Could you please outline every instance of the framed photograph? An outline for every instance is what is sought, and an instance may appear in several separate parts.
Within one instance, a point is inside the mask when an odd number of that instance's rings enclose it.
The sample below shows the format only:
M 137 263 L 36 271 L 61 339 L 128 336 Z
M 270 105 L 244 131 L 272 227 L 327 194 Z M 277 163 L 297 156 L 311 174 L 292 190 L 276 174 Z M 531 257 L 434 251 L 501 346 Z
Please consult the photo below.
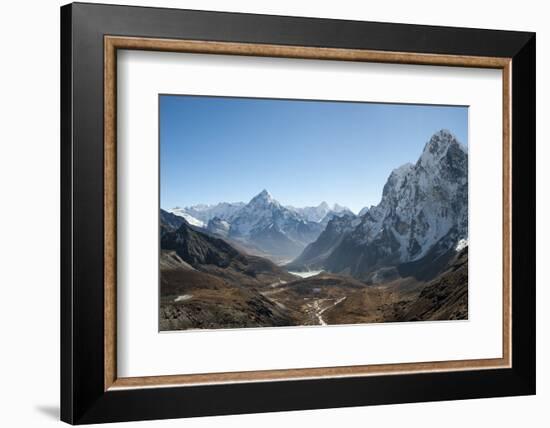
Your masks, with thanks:
M 535 37 L 534 33 L 87 4 L 76 4 L 61 7 L 61 153 L 62 159 L 61 418 L 75 424 L 535 394 Z

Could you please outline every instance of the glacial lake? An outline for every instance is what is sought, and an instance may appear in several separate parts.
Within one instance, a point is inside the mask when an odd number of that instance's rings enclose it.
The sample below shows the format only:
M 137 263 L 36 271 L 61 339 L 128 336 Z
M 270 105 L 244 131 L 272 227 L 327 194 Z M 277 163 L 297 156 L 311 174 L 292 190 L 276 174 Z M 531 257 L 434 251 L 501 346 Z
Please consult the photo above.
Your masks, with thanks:
M 309 271 L 301 272 L 289 271 L 289 273 L 302 278 L 308 278 L 319 274 L 324 271 L 322 270 L 319 270 L 315 271 Z

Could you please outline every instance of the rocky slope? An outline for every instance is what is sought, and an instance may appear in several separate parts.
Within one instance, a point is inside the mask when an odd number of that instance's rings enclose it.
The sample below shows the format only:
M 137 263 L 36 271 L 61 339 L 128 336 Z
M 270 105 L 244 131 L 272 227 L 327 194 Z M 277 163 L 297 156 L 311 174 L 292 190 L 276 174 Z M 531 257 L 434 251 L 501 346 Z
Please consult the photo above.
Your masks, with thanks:
M 160 209 L 159 219 L 160 223 L 160 232 L 162 237 L 165 233 L 177 230 L 185 221 L 182 217 L 166 211 L 162 209 Z
M 419 281 L 412 277 L 400 278 L 380 286 L 369 286 L 349 294 L 345 300 L 338 306 L 330 309 L 323 315 L 328 324 L 345 324 L 391 322 L 427 321 L 434 320 L 463 320 L 468 319 L 468 249 L 464 248 L 453 256 L 443 268 L 443 272 L 428 282 Z
M 239 284 L 238 277 L 233 276 L 233 280 L 229 280 L 212 273 L 195 268 L 181 259 L 175 251 L 162 250 L 161 255 L 159 330 L 210 329 L 283 326 L 294 325 L 298 322 L 291 311 L 280 308 L 277 304 L 264 297 L 260 292 L 253 287 Z
M 293 279 L 290 274 L 270 261 L 260 257 L 248 255 L 236 249 L 223 239 L 212 236 L 194 229 L 188 223 L 184 223 L 175 231 L 165 233 L 161 239 L 161 250 L 172 251 L 185 262 L 197 270 L 208 273 L 215 274 L 227 281 L 242 285 L 261 287 L 279 281 Z
M 468 248 L 466 247 L 456 254 L 445 271 L 427 284 L 422 290 L 416 300 L 407 306 L 400 320 L 412 321 L 427 320 L 447 320 L 468 319 Z
M 184 221 L 178 229 L 165 231 L 161 238 L 160 277 L 160 330 L 174 330 L 194 328 L 234 328 L 294 325 L 298 322 L 292 311 L 279 306 L 262 295 L 259 290 L 268 288 L 272 285 L 294 280 L 296 278 L 264 258 L 244 254 L 222 239 L 203 233 Z M 161 220 L 161 230 L 168 227 L 162 223 L 162 215 Z

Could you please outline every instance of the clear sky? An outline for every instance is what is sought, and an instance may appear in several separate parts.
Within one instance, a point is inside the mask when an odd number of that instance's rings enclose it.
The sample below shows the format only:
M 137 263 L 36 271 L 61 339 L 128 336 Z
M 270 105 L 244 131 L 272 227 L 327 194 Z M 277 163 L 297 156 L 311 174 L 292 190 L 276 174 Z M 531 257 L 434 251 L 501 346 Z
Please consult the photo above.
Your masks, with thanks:
M 161 208 L 223 202 L 247 202 L 265 188 L 282 204 L 300 207 L 317 205 L 322 201 L 344 205 L 357 212 L 363 207 L 377 204 L 380 200 L 383 186 L 392 170 L 407 162 L 416 162 L 431 135 L 441 129 L 449 129 L 464 146 L 468 144 L 468 111 L 467 107 L 263 99 L 160 95 L 160 178 Z

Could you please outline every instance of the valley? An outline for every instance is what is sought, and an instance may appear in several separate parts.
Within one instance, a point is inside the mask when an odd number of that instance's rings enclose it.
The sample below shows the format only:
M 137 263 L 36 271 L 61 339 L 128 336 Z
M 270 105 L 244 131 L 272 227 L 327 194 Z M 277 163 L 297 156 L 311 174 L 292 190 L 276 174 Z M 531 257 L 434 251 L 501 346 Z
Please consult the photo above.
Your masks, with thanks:
M 406 278 L 378 285 L 369 285 L 346 276 L 321 272 L 305 278 L 282 276 L 272 283 L 273 277 L 268 276 L 262 281 L 249 280 L 234 273 L 222 278 L 184 266 L 162 268 L 161 293 L 161 330 L 203 329 L 330 325 L 435 320 L 465 319 L 467 315 L 467 248 L 459 253 L 450 268 L 430 282 L 417 281 L 413 278 Z M 175 256 L 163 253 L 164 260 Z

